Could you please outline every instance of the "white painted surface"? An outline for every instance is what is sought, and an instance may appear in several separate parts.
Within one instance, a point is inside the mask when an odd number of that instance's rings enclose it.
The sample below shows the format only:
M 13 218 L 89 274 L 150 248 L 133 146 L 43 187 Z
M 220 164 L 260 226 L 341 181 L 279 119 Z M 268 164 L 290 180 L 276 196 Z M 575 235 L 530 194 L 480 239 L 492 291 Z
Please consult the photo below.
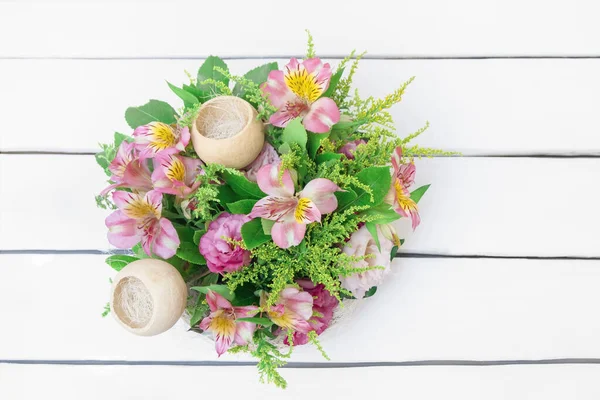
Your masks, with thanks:
M 367 50 L 374 56 L 478 56 L 545 55 L 564 56 L 600 54 L 597 20 L 598 6 L 596 0 L 460 0 L 449 2 L 430 0 L 391 3 L 387 0 L 349 0 L 344 2 L 309 0 L 298 3 L 283 3 L 278 0 L 260 0 L 254 1 L 232 0 L 225 4 L 184 1 L 164 2 L 117 2 L 107 3 L 98 1 L 64 2 L 20 2 L 0 4 L 0 37 L 19 38 L 2 42 L 0 56 L 28 57 L 185 57 L 218 54 L 225 56 L 269 56 L 302 54 L 305 40 L 303 30 L 309 28 L 316 38 L 319 52 L 325 55 L 344 55 L 353 49 Z
M 596 384 L 600 368 L 596 365 L 520 366 L 484 367 L 391 367 L 336 369 L 287 369 L 282 372 L 290 386 L 284 391 L 270 386 L 258 384 L 254 367 L 238 367 L 216 368 L 211 367 L 103 366 L 88 367 L 0 365 L 0 397 L 15 400 L 27 400 L 39 398 L 54 398 L 64 400 L 97 399 L 132 400 L 172 400 L 192 397 L 233 399 L 242 398 L 250 400 L 283 398 L 304 400 L 308 397 L 353 399 L 408 398 L 416 400 L 425 399 L 498 400 L 513 399 L 546 400 L 550 399 L 595 400 L 600 396 L 600 387 Z
M 600 235 L 600 208 L 596 207 L 598 188 L 594 183 L 600 175 L 600 159 L 490 158 L 438 158 L 417 160 L 417 178 L 415 186 L 432 183 L 430 190 L 421 201 L 422 223 L 413 234 L 406 219 L 399 221 L 401 236 L 408 238 L 402 251 L 409 252 L 461 255 L 560 256 L 599 257 L 600 251 L 597 242 Z M 56 249 L 67 250 L 90 249 L 109 250 L 104 222 L 107 212 L 96 208 L 93 196 L 103 189 L 106 177 L 90 156 L 20 155 L 0 155 L 0 190 L 3 194 L 2 202 L 11 206 L 0 207 L 0 249 Z M 28 195 L 27 189 L 19 190 L 25 184 L 32 184 L 37 195 Z
M 600 56 L 597 0 L 478 0 L 395 2 L 385 0 L 333 2 L 229 1 L 225 17 L 219 17 L 220 4 L 179 0 L 171 2 L 29 1 L 0 3 L 0 151 L 95 151 L 95 144 L 126 128 L 122 116 L 126 107 L 158 98 L 178 103 L 163 81 L 182 82 L 184 68 L 194 72 L 207 54 L 244 58 L 227 62 L 239 74 L 260 62 L 254 58 L 300 55 L 305 51 L 304 27 L 314 32 L 318 54 L 337 57 L 355 48 L 384 59 L 364 61 L 355 81 L 364 94 L 382 95 L 412 75 L 418 76 L 402 103 L 393 110 L 400 136 L 412 132 L 429 119 L 431 128 L 418 143 L 473 155 L 596 154 L 600 152 L 598 59 L 447 59 L 405 60 L 399 58 L 429 58 L 507 56 Z M 554 358 L 600 358 L 600 325 L 595 317 L 600 283 L 599 260 L 445 259 L 396 259 L 392 277 L 344 329 L 332 330 L 322 341 L 334 362 L 427 360 L 532 360 Z M 433 183 L 421 204 L 423 224 L 408 240 L 404 251 L 455 255 L 470 254 L 530 257 L 599 257 L 598 159 L 483 158 L 422 160 L 418 166 L 418 183 Z M 111 319 L 100 318 L 113 273 L 98 255 L 4 255 L 0 255 L 0 359 L 43 360 L 61 359 L 206 361 L 216 359 L 210 344 L 179 326 L 157 338 L 138 338 L 121 331 Z M 286 397 L 373 398 L 393 397 L 417 399 L 598 399 L 598 365 L 525 365 L 501 367 L 389 367 L 338 369 L 291 369 L 283 371 L 290 384 Z M 104 177 L 91 156 L 1 155 L 0 160 L 0 250 L 107 249 L 102 211 L 94 208 L 93 196 L 102 188 Z M 0 365 L 0 399 L 178 399 L 190 396 L 275 399 L 283 393 L 270 386 L 258 385 L 254 367 L 190 367 Z M 293 361 L 322 361 L 313 349 L 300 347 Z
M 594 317 L 600 300 L 597 284 L 600 280 L 600 261 L 485 260 L 477 259 L 403 259 L 395 259 L 390 277 L 373 298 L 364 301 L 351 320 L 334 327 L 322 337 L 322 344 L 333 362 L 395 362 L 421 360 L 502 360 L 600 357 L 600 321 Z M 117 274 L 106 265 L 102 255 L 0 255 L 0 304 L 4 304 L 2 315 L 10 328 L 2 331 L 2 343 L 11 344 L 0 346 L 0 360 L 13 359 L 40 360 L 217 361 L 252 360 L 242 356 L 223 355 L 219 360 L 214 351 L 214 344 L 196 333 L 188 332 L 183 322 L 162 335 L 142 339 L 126 332 L 110 317 L 104 318 L 100 315 L 107 300 L 110 288 L 109 279 Z M 311 346 L 296 347 L 293 361 L 326 362 Z
M 403 102 L 391 109 L 400 136 L 406 136 L 430 121 L 430 129 L 415 142 L 421 145 L 461 152 L 465 155 L 514 154 L 600 154 L 600 120 L 596 117 L 600 105 L 600 59 L 532 60 L 493 60 L 363 60 L 358 70 L 354 83 L 363 95 L 384 96 L 412 76 L 418 77 L 407 91 Z M 187 80 L 184 69 L 195 74 L 203 60 L 0 60 L 0 84 L 3 94 L 0 98 L 0 109 L 14 110 L 12 117 L 3 121 L 4 133 L 0 141 L 0 150 L 23 151 L 32 150 L 97 152 L 99 142 L 110 141 L 114 132 L 131 133 L 124 119 L 126 107 L 144 104 L 150 98 L 163 99 L 178 108 L 183 105 L 167 86 L 165 80 L 179 85 Z M 266 60 L 227 60 L 232 71 L 240 75 Z M 24 136 L 24 121 L 36 120 Z M 285 65 L 286 59 L 279 59 L 279 66 Z M 33 104 L 42 105 L 33 111 Z

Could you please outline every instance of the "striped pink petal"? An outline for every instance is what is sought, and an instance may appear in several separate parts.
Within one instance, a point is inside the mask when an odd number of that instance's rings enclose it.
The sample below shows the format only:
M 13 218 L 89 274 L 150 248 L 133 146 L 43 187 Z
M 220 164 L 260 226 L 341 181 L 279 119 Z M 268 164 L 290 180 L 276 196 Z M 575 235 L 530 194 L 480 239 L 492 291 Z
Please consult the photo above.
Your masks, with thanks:
M 298 204 L 298 199 L 291 197 L 278 197 L 268 196 L 258 201 L 254 206 L 249 216 L 251 218 L 263 218 L 275 221 L 294 221 L 294 213 Z
M 283 71 L 276 70 L 270 72 L 267 80 L 261 87 L 262 92 L 267 96 L 269 101 L 274 107 L 279 108 L 285 106 L 288 102 L 293 101 L 296 97 L 288 88 L 284 81 L 284 75 Z
M 137 228 L 137 224 L 135 220 L 128 217 L 121 211 L 117 210 L 109 215 L 106 219 L 105 223 L 108 229 L 108 242 L 118 248 L 125 249 L 131 248 L 140 242 L 140 235 Z
M 294 194 L 294 184 L 292 180 L 290 172 L 286 170 L 283 174 L 281 181 L 279 178 L 280 164 L 268 164 L 260 169 L 257 175 L 257 183 L 261 190 L 268 195 L 279 197 L 292 197 Z
M 174 256 L 180 244 L 180 240 L 172 222 L 165 218 L 161 218 L 158 222 L 157 227 L 157 232 L 155 233 L 154 242 L 152 246 L 152 252 L 160 257 L 164 259 L 168 259 Z
M 300 224 L 294 221 L 295 222 L 277 222 L 273 225 L 271 233 L 274 243 L 281 248 L 285 249 L 300 244 L 304 237 L 306 230 L 306 224 Z
M 321 214 L 325 214 L 333 212 L 337 208 L 338 204 L 337 199 L 334 192 L 343 190 L 330 180 L 323 178 L 317 178 L 309 182 L 299 194 L 300 198 L 307 198 L 311 200 L 319 210 Z
M 310 106 L 310 109 L 303 120 L 304 127 L 308 130 L 315 133 L 325 133 L 329 131 L 332 126 L 340 121 L 340 112 L 336 104 L 332 99 L 325 97 L 321 97 Z

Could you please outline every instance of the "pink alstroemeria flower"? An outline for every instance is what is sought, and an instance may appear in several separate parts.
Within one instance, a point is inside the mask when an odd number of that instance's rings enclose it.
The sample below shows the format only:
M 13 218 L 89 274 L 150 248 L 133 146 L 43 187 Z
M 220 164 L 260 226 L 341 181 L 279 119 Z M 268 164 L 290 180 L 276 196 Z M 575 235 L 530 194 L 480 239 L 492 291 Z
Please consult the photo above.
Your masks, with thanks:
M 113 200 L 119 209 L 108 216 L 105 221 L 106 225 L 109 230 L 108 235 L 109 242 L 118 248 L 127 249 L 132 247 L 141 241 L 143 248 L 147 255 L 155 254 L 164 259 L 173 258 L 180 243 L 178 235 L 171 222 L 165 218 L 161 218 L 162 202 L 162 194 L 152 189 L 144 195 L 122 191 L 113 192 Z
M 263 218 L 276 221 L 272 228 L 271 234 L 274 242 L 281 248 L 287 248 L 298 245 L 303 240 L 306 230 L 306 225 L 315 222 L 321 222 L 321 215 L 333 212 L 337 208 L 338 202 L 333 192 L 342 191 L 335 183 L 327 179 L 318 178 L 309 182 L 302 191 L 295 195 L 294 184 L 289 171 L 284 171 L 281 183 L 279 178 L 280 164 L 269 164 L 261 168 L 257 175 L 257 182 L 261 190 L 269 196 L 257 201 L 248 217 L 253 218 Z
M 245 345 L 252 341 L 253 334 L 256 328 L 256 324 L 249 322 L 241 321 L 237 321 L 238 318 L 253 317 L 259 308 L 255 306 L 233 307 L 230 302 L 220 295 L 215 292 L 209 290 L 206 296 L 206 299 L 211 311 L 210 315 L 204 318 L 199 325 L 200 329 L 214 333 L 216 351 L 219 356 L 226 352 L 231 346 L 233 342 L 239 345 Z
M 272 322 L 281 328 L 305 334 L 314 329 L 308 321 L 313 316 L 313 298 L 311 294 L 300 290 L 293 285 L 289 285 L 281 291 L 276 305 L 269 308 L 267 313 Z M 265 304 L 264 296 L 261 300 L 263 307 Z
M 152 158 L 160 153 L 175 154 L 184 151 L 190 140 L 190 133 L 188 128 L 170 125 L 160 122 L 153 122 L 136 128 L 133 133 L 134 141 L 136 148 L 139 152 L 140 159 Z
M 298 62 L 297 58 L 292 58 L 283 71 L 276 70 L 269 73 L 267 81 L 260 87 L 267 96 L 271 104 L 278 109 L 270 118 L 270 124 L 279 127 L 285 127 L 290 120 L 299 117 L 303 117 L 303 124 L 306 129 L 315 133 L 325 133 L 340 120 L 340 112 L 336 104 L 331 98 L 321 97 L 328 87 L 332 73 L 329 63 L 323 64 L 319 58 L 313 58 Z
M 200 182 L 196 180 L 197 176 L 203 173 L 201 160 L 172 154 L 159 153 L 154 159 L 154 170 L 152 174 L 152 179 L 155 189 L 162 193 L 175 195 L 181 198 L 186 198 L 200 186 Z
M 404 217 L 411 217 L 413 231 L 420 223 L 420 218 L 417 205 L 415 201 L 411 199 L 408 189 L 414 182 L 416 168 L 413 162 L 407 163 L 403 163 L 402 156 L 402 147 L 397 147 L 393 152 L 391 160 L 393 170 L 391 187 L 386 197 L 386 202 L 391 205 L 396 212 Z
M 126 187 L 135 191 L 147 192 L 153 188 L 150 171 L 146 162 L 137 158 L 134 144 L 123 141 L 120 145 L 114 158 L 108 168 L 112 174 L 110 179 L 113 183 L 102 191 L 101 195 L 105 195 L 110 191 L 118 187 Z

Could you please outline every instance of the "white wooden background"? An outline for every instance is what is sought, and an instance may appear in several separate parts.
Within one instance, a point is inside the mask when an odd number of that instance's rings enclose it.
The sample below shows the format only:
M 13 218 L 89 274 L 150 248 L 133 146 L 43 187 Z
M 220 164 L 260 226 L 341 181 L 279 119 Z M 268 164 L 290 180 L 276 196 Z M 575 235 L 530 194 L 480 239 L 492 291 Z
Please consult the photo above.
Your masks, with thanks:
M 106 212 L 95 208 L 93 197 L 103 186 L 104 176 L 93 160 L 96 143 L 108 140 L 115 130 L 128 131 L 122 115 L 126 107 L 157 98 L 179 104 L 163 80 L 178 83 L 185 79 L 183 70 L 195 71 L 206 55 L 223 55 L 234 72 L 242 73 L 267 58 L 284 59 L 304 53 L 304 28 L 312 29 L 318 53 L 334 62 L 354 48 L 370 50 L 355 80 L 362 93 L 382 95 L 412 75 L 418 76 L 401 105 L 393 109 L 400 135 L 414 131 L 429 119 L 432 127 L 419 143 L 463 152 L 464 158 L 438 158 L 418 162 L 418 181 L 433 184 L 421 206 L 423 223 L 409 238 L 390 279 L 344 329 L 333 330 L 322 340 L 333 361 L 325 363 L 313 349 L 301 347 L 284 373 L 289 382 L 286 398 L 325 397 L 331 398 L 490 399 L 598 399 L 600 395 L 600 289 L 600 215 L 598 182 L 600 175 L 600 35 L 598 0 L 459 0 L 303 2 L 231 0 L 227 2 L 180 1 L 142 2 L 0 2 L 0 399 L 180 399 L 188 396 L 265 399 L 281 397 L 280 389 L 259 384 L 250 358 L 225 356 L 217 360 L 212 346 L 180 325 L 159 337 L 139 338 L 122 331 L 111 318 L 100 318 L 113 272 L 103 261 L 108 247 L 103 220 Z

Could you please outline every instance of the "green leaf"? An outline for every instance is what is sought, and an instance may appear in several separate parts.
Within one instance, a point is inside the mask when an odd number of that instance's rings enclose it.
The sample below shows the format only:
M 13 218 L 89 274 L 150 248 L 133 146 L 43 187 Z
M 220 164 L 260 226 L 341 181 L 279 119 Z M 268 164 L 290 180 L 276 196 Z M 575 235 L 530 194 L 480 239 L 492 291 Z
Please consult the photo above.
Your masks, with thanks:
M 377 219 L 370 221 L 375 224 L 387 224 L 396 221 L 402 217 L 394 211 L 389 205 L 385 204 L 381 204 L 381 205 L 371 208 L 367 210 L 361 214 L 369 216 L 375 216 Z
M 229 70 L 225 62 L 217 56 L 209 56 L 201 66 L 198 71 L 197 76 L 197 86 L 204 95 L 209 96 L 213 94 L 216 90 L 215 84 L 202 84 L 203 81 L 210 79 L 223 82 L 227 87 L 229 84 L 229 78 L 225 76 L 216 70 L 215 67 L 219 67 L 229 72 Z
M 378 287 L 374 286 L 367 291 L 363 297 L 363 298 L 367 298 L 373 296 L 376 292 Z
M 140 259 L 151 258 L 146 254 L 141 245 L 141 243 L 137 243 L 132 249 L 132 252 Z
M 177 120 L 177 113 L 170 105 L 162 101 L 156 100 L 151 100 L 147 103 L 138 107 L 129 107 L 125 113 L 125 118 L 129 126 L 134 129 L 140 126 L 156 121 L 168 124 L 174 124 Z
M 244 77 L 251 81 L 260 86 L 262 84 L 267 81 L 268 76 L 270 71 L 277 70 L 278 66 L 277 62 L 272 62 L 257 67 L 247 72 Z M 243 86 L 238 83 L 237 82 L 232 91 L 232 95 L 244 98 L 245 96 L 245 90 Z
M 328 89 L 323 93 L 321 97 L 331 97 L 337 86 L 343 74 L 344 70 L 344 68 L 343 68 L 339 70 L 333 75 L 332 76 L 330 80 Z
M 315 161 L 319 164 L 332 160 L 336 160 L 337 161 L 341 160 L 343 154 L 330 152 L 326 152 L 320 154 L 316 156 Z
M 271 240 L 271 236 L 265 235 L 263 228 L 260 218 L 256 218 L 246 223 L 242 226 L 241 231 L 242 237 L 245 244 L 248 249 L 253 249 Z
M 273 325 L 273 323 L 270 319 L 266 318 L 254 317 L 249 317 L 245 318 L 237 318 L 236 321 L 241 321 L 255 323 L 264 326 L 269 327 Z
M 216 284 L 218 282 L 220 275 L 220 274 L 215 273 L 211 273 L 209 274 L 203 278 L 202 283 L 203 286 L 207 286 Z
M 307 147 L 308 153 L 311 159 L 315 159 L 315 157 L 321 145 L 321 141 L 329 137 L 329 133 L 315 134 L 317 133 L 307 132 L 308 137 L 307 138 Z
M 192 240 L 195 245 L 198 246 L 200 242 L 201 237 L 206 233 L 204 230 L 196 230 L 194 232 Z
M 261 224 L 263 228 L 263 232 L 267 235 L 271 235 L 271 231 L 273 226 L 275 223 L 275 221 L 270 220 L 262 218 L 261 219 Z
M 245 199 L 232 203 L 227 203 L 227 207 L 232 214 L 249 214 L 256 203 L 256 200 L 249 199 Z
M 114 269 L 114 270 L 119 271 L 132 262 L 138 260 L 138 258 L 136 257 L 131 256 L 127 255 L 113 255 L 108 257 L 105 261 L 108 265 Z
M 417 203 L 418 203 L 422 197 L 429 188 L 430 184 L 419 187 L 412 192 L 411 191 L 410 198 Z
M 253 199 L 260 199 L 267 196 L 266 194 L 260 190 L 259 186 L 255 183 L 250 181 L 244 176 L 240 175 L 236 175 L 228 172 L 224 172 L 222 177 L 235 193 L 241 196 L 246 199 L 250 198 Z
M 109 161 L 105 154 L 105 152 L 100 152 L 95 154 L 95 159 L 98 165 L 104 170 L 106 175 L 110 177 L 112 174 L 108 168 L 109 164 L 110 165 L 111 161 Z
M 114 132 L 114 143 L 115 149 L 119 149 L 118 148 L 124 140 L 125 141 L 129 143 L 133 142 L 133 137 L 132 137 L 118 132 Z
M 398 252 L 399 248 L 398 246 L 393 246 L 390 253 L 390 260 L 393 261 L 393 260 L 396 256 L 397 252 Z
M 229 186 L 225 185 L 221 185 L 217 187 L 218 192 L 217 197 L 217 198 L 222 205 L 223 205 L 237 201 L 240 199 L 240 196 L 233 191 Z
M 195 308 L 190 320 L 190 326 L 192 327 L 196 325 L 202 320 L 209 308 L 208 305 L 204 304 L 197 304 Z
M 330 138 L 333 140 L 342 140 L 346 141 L 349 135 L 353 133 L 362 125 L 367 121 L 363 119 L 364 120 L 352 121 L 345 121 L 339 122 L 332 126 L 330 133 Z
M 360 182 L 370 187 L 373 193 L 374 201 L 371 201 L 370 194 L 361 189 L 357 188 L 358 197 L 356 201 L 356 205 L 367 205 L 376 206 L 382 203 L 391 185 L 391 175 L 389 167 L 383 166 L 372 166 L 364 169 L 357 174 L 357 177 Z
M 200 254 L 198 246 L 192 243 L 188 242 L 182 242 L 177 250 L 176 255 L 179 258 L 193 264 L 201 265 L 205 265 L 206 261 L 204 257 Z
M 279 146 L 278 151 L 280 155 L 287 154 L 291 152 L 291 148 L 289 144 L 288 143 L 284 143 Z
M 365 226 L 371 235 L 379 251 L 380 253 L 381 251 L 380 240 L 379 240 L 376 223 L 368 222 L 364 224 L 366 225 Z
M 236 297 L 232 303 L 233 306 L 245 306 L 257 304 L 259 303 L 259 298 L 255 294 L 255 287 L 251 284 L 247 283 L 237 287 L 235 291 Z
M 356 200 L 358 196 L 357 196 L 356 192 L 351 189 L 347 188 L 344 192 L 339 191 L 334 193 L 338 201 L 338 210 L 341 210 L 345 208 L 351 203 Z
M 281 141 L 290 145 L 296 142 L 301 148 L 306 149 L 307 141 L 307 132 L 302 124 L 300 116 L 290 121 L 283 130 L 281 137 Z
M 194 231 L 192 228 L 179 224 L 175 222 L 172 222 L 173 225 L 176 231 L 181 242 L 187 242 L 192 243 L 193 241 Z
M 191 94 L 197 98 L 197 99 L 201 99 L 204 96 L 202 91 L 195 86 L 184 84 L 182 87 L 184 91 L 185 91 Z
M 208 286 L 199 286 L 191 287 L 191 289 L 197 291 L 206 295 L 208 291 L 212 291 L 217 293 L 229 301 L 233 301 L 235 298 L 235 293 L 231 292 L 226 285 L 210 285 Z
M 173 85 L 167 81 L 167 83 L 170 88 L 178 97 L 182 99 L 186 108 L 189 107 L 193 106 L 194 104 L 198 104 L 199 102 L 198 98 L 193 94 L 183 89 Z

